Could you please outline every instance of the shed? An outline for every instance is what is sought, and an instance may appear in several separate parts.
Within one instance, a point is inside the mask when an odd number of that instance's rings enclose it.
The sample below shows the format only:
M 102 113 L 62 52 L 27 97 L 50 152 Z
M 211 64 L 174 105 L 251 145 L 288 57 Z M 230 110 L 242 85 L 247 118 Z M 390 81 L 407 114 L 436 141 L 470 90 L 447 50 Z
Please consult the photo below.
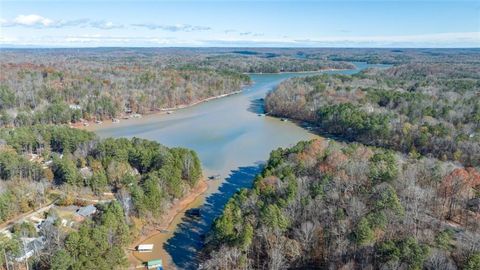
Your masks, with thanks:
M 154 245 L 152 244 L 141 244 L 137 246 L 137 251 L 142 252 L 151 252 L 153 249 Z

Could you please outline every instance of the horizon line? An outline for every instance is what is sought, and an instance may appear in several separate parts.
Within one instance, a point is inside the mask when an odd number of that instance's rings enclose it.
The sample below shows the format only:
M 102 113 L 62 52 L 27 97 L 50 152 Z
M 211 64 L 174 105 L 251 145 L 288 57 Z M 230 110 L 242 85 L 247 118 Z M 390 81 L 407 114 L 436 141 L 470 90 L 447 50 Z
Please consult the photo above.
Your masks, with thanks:
M 225 49 L 245 48 L 260 49 L 480 49 L 480 46 L 476 47 L 472 46 L 454 47 L 450 46 L 442 47 L 395 47 L 396 46 L 389 47 L 385 47 L 375 46 L 369 47 L 357 46 L 359 47 L 351 46 L 304 46 L 233 46 L 174 46 L 176 45 L 168 46 L 83 46 L 79 47 L 73 46 L 65 46 L 67 47 L 59 46 L 54 46 L 20 45 L 11 45 L 13 44 L 4 45 L 0 44 L 0 49 L 99 49 L 103 48 L 118 49 L 126 48 L 151 49 L 210 49 L 214 48 Z

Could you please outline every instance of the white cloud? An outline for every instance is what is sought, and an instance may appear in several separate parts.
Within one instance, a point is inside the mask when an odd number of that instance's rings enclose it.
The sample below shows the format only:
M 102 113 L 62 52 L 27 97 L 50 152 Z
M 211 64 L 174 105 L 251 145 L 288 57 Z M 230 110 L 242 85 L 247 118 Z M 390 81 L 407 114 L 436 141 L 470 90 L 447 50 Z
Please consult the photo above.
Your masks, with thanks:
M 55 22 L 53 20 L 34 14 L 30 14 L 32 15 L 20 15 L 13 19 L 12 23 L 17 25 L 30 26 L 43 26 L 47 27 L 53 25 Z
M 165 25 L 150 23 L 141 23 L 137 24 L 133 24 L 130 26 L 148 28 L 146 29 L 154 30 L 158 29 L 166 31 L 175 32 L 181 31 L 185 32 L 200 31 L 204 31 L 211 30 L 211 28 L 210 27 L 202 26 L 198 26 L 186 24 L 169 25 Z
M 408 36 L 342 37 L 326 37 L 314 39 L 297 39 L 289 37 L 283 37 L 275 38 L 263 37 L 241 36 L 234 37 L 227 35 L 222 35 L 217 38 L 209 39 L 193 38 L 189 35 L 181 37 L 176 34 L 172 37 L 158 36 L 117 36 L 98 34 L 83 35 L 53 36 L 3 37 L 0 34 L 0 44 L 6 44 L 23 46 L 76 47 L 121 46 L 148 46 L 152 47 L 173 46 L 198 46 L 253 47 L 433 47 L 479 47 L 480 41 L 480 32 L 470 32 L 468 33 L 446 33 Z
M 214 44 L 218 46 L 261 46 L 266 47 L 270 46 L 299 47 L 480 47 L 480 32 L 463 32 L 461 33 L 441 33 L 418 35 L 384 36 L 335 36 L 312 38 L 298 38 L 285 36 L 278 38 L 253 36 L 248 34 L 242 33 L 235 37 L 229 36 L 212 39 L 202 40 L 206 44 Z
M 123 28 L 124 26 L 120 24 L 116 24 L 110 21 L 105 21 L 101 20 L 103 21 L 93 21 L 89 23 L 89 26 L 95 28 L 108 30 L 109 29 L 114 29 Z
M 81 19 L 69 20 L 57 20 L 34 14 L 28 15 L 19 15 L 11 20 L 0 18 L 0 27 L 25 27 L 42 29 L 46 28 L 79 27 L 89 29 L 81 32 L 92 32 L 96 29 L 105 34 L 107 30 L 125 28 L 134 28 L 139 35 L 144 35 L 139 37 L 99 35 L 65 36 L 58 34 L 54 36 L 23 36 L 16 33 L 10 32 L 11 37 L 7 38 L 0 33 L 0 44 L 14 44 L 48 46 L 148 46 L 175 46 L 179 45 L 194 46 L 255 46 L 314 47 L 480 47 L 480 32 L 442 33 L 415 35 L 369 36 L 355 36 L 347 31 L 339 30 L 339 36 L 318 36 L 312 35 L 312 37 L 290 36 L 275 37 L 268 34 L 230 29 L 214 31 L 211 27 L 187 24 L 167 24 L 145 23 L 122 24 L 104 20 Z M 158 36 L 151 37 L 145 29 L 158 30 L 171 33 L 175 38 L 158 37 Z M 208 31 L 208 35 L 196 35 L 192 32 L 201 32 Z
M 11 20 L 0 18 L 0 26 L 5 27 L 22 27 L 45 28 L 57 28 L 77 26 L 83 27 L 87 27 L 105 30 L 124 28 L 127 26 L 134 27 L 140 27 L 155 30 L 157 29 L 172 32 L 185 32 L 204 31 L 211 30 L 211 28 L 206 26 L 201 26 L 186 24 L 167 25 L 151 23 L 139 23 L 127 25 L 119 24 L 110 21 L 102 20 L 81 19 L 71 20 L 56 20 L 48 18 L 35 14 L 31 14 L 29 15 L 19 15 Z
M 29 15 L 19 15 L 12 20 L 0 19 L 0 26 L 5 27 L 22 27 L 45 28 L 57 28 L 77 26 L 84 27 L 88 27 L 107 30 L 110 29 L 123 28 L 123 25 L 114 23 L 110 21 L 106 21 L 102 20 L 96 21 L 84 18 L 83 19 L 67 20 L 56 20 L 48 18 L 35 14 L 31 14 Z
M 152 47 L 173 46 L 200 46 L 200 43 L 196 43 L 186 40 L 170 37 L 146 36 L 148 37 L 138 36 L 117 36 L 98 34 L 88 34 L 84 35 L 52 36 L 29 37 L 14 39 L 0 37 L 0 45 L 12 45 L 22 47 L 85 47 L 118 46 L 148 46 Z
M 12 44 L 17 42 L 18 40 L 17 38 L 13 37 L 9 37 L 4 35 L 0 35 L 0 44 Z
M 479 42 L 480 46 L 480 32 L 458 32 L 456 33 L 438 33 L 432 34 L 410 35 L 382 36 L 354 36 L 350 37 L 346 36 L 332 37 L 323 37 L 314 39 L 295 40 L 302 42 L 302 41 L 313 42 L 336 42 L 340 41 L 363 42 L 445 42 L 464 41 Z

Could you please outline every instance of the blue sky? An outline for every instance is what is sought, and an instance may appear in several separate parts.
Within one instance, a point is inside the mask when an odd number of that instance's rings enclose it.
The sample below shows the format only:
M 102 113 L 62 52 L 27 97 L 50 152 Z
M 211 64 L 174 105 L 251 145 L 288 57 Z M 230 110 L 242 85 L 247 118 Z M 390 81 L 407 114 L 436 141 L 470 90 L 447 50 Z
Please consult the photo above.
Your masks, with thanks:
M 480 1 L 459 0 L 455 1 L 396 1 L 392 0 L 376 1 L 247 1 L 117 1 L 41 1 L 10 1 L 0 0 L 0 44 L 16 46 L 70 47 L 126 46 L 152 46 L 156 47 L 175 46 L 265 46 L 288 47 L 480 47 Z

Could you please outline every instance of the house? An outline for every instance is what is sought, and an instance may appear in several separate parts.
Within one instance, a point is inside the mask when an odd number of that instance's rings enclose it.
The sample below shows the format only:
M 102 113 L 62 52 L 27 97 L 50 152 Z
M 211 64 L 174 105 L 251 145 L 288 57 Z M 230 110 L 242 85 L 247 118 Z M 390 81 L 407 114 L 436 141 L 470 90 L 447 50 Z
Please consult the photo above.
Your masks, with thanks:
M 21 238 L 21 239 L 23 243 L 23 250 L 21 250 L 21 254 L 17 257 L 14 259 L 18 262 L 21 262 L 26 260 L 31 257 L 36 253 L 37 253 L 43 248 L 45 241 L 42 236 L 37 238 Z
M 97 212 L 97 208 L 93 205 L 89 205 L 78 209 L 76 212 L 77 215 L 83 218 L 87 218 L 91 216 Z

